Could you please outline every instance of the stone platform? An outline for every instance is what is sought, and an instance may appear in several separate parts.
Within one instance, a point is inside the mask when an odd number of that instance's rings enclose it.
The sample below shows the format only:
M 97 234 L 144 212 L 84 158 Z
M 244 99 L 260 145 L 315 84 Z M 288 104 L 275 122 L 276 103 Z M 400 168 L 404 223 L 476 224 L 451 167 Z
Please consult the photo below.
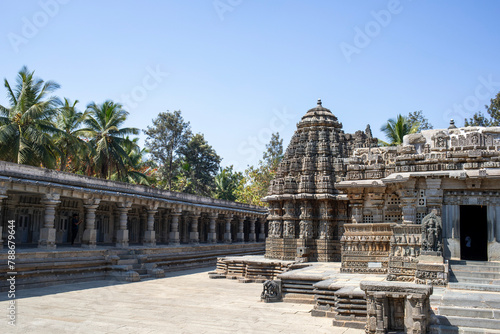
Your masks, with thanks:
M 264 256 L 258 255 L 250 255 L 246 256 L 222 257 L 217 259 L 217 267 L 215 271 L 209 272 L 209 277 L 214 279 L 219 278 L 237 279 L 239 282 L 246 283 L 250 283 L 254 282 L 261 283 L 267 280 L 271 280 L 276 279 L 278 275 L 289 270 L 290 269 L 299 267 L 302 265 L 294 261 L 278 260 L 265 258 Z

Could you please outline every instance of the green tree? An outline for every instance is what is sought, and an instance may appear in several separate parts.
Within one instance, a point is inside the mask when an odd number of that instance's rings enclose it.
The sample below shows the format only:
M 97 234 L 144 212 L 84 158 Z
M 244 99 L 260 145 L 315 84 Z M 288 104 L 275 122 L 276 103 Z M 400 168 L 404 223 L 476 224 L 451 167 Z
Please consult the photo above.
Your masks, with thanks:
M 465 119 L 464 126 L 468 127 L 469 126 L 482 126 L 486 127 L 493 126 L 492 121 L 485 116 L 480 110 L 479 112 L 475 113 L 472 118 L 468 119 Z
M 386 146 L 394 146 L 402 144 L 404 136 L 408 134 L 416 133 L 418 129 L 419 123 L 412 123 L 405 117 L 399 114 L 396 119 L 389 119 L 386 124 L 381 127 L 381 130 L 386 136 L 389 142 L 385 142 L 379 139 L 379 144 Z
M 179 176 L 180 164 L 179 160 L 180 156 L 179 149 L 186 145 L 191 135 L 190 125 L 189 122 L 185 122 L 180 111 L 170 112 L 162 112 L 158 114 L 157 118 L 153 119 L 153 125 L 143 132 L 148 136 L 146 140 L 146 147 L 151 154 L 153 159 L 159 166 L 157 171 L 160 181 L 167 190 L 172 190 L 172 186 L 173 180 Z
M 237 201 L 245 203 L 263 206 L 267 206 L 267 204 L 261 201 L 267 194 L 270 183 L 276 173 L 277 168 L 283 157 L 283 142 L 278 133 L 272 134 L 270 142 L 266 146 L 266 150 L 263 154 L 263 160 L 259 161 L 258 167 L 251 166 L 245 170 L 244 177 L 241 181 L 237 193 Z
M 231 201 L 235 201 L 237 198 L 237 190 L 240 184 L 243 179 L 243 175 L 241 172 L 237 172 L 233 170 L 233 165 L 220 169 L 218 174 L 215 177 L 215 185 L 214 198 L 218 199 L 222 199 Z
M 147 175 L 151 168 L 152 167 L 151 162 L 146 159 L 147 150 L 144 148 L 141 149 L 138 143 L 139 138 L 135 138 L 131 140 L 128 136 L 123 143 L 123 148 L 126 153 L 128 157 L 125 168 L 126 168 L 126 173 L 120 177 L 117 172 L 112 175 L 110 179 L 135 184 L 150 185 L 150 181 L 148 175 Z
M 0 106 L 0 156 L 7 161 L 36 166 L 42 165 L 52 169 L 56 163 L 57 149 L 50 136 L 60 132 L 54 125 L 52 121 L 57 112 L 57 108 L 60 104 L 60 100 L 54 96 L 48 96 L 54 91 L 59 88 L 58 84 L 52 81 L 45 82 L 41 79 L 34 77 L 34 72 L 30 72 L 27 67 L 23 67 L 18 74 L 15 87 L 11 87 L 10 83 L 4 78 L 4 85 L 7 90 L 7 95 L 10 103 L 9 107 Z
M 82 162 L 86 156 L 92 155 L 92 148 L 83 139 L 88 129 L 82 128 L 83 122 L 88 114 L 77 111 L 76 104 L 80 101 L 76 100 L 73 103 L 65 97 L 63 106 L 59 108 L 59 112 L 55 119 L 55 124 L 60 131 L 54 137 L 54 141 L 60 152 L 59 159 L 59 170 L 64 171 L 68 168 L 73 172 L 81 168 Z
M 424 116 L 422 110 L 411 112 L 410 112 L 407 117 L 408 122 L 411 124 L 418 124 L 416 132 L 420 132 L 423 130 L 433 129 L 433 127 L 431 123 L 429 123 L 428 119 Z
M 215 187 L 215 182 L 214 178 L 218 171 L 221 159 L 213 148 L 208 143 L 202 134 L 194 134 L 189 140 L 186 145 L 180 148 L 178 152 L 182 155 L 181 162 L 182 168 L 180 172 L 180 177 L 181 183 L 179 183 L 177 189 L 180 191 L 205 196 L 211 196 Z
M 474 114 L 469 120 L 465 119 L 465 126 L 500 126 L 500 92 L 492 99 L 490 99 L 490 105 L 485 105 L 486 112 L 490 116 L 489 118 L 484 114 L 480 111 Z
M 129 113 L 123 109 L 121 104 L 108 100 L 99 105 L 93 102 L 87 106 L 88 116 L 84 122 L 88 129 L 87 134 L 90 139 L 90 143 L 95 151 L 92 161 L 94 165 L 94 171 L 96 176 L 109 179 L 113 174 L 117 173 L 117 177 L 120 178 L 127 176 L 127 169 L 126 167 L 129 162 L 129 157 L 123 146 L 130 140 L 125 137 L 131 134 L 138 134 L 139 130 L 135 128 L 121 128 Z
M 283 139 L 280 139 L 279 133 L 272 133 L 270 142 L 266 146 L 266 150 L 263 155 L 263 160 L 265 165 L 270 166 L 273 170 L 277 168 L 278 165 L 281 161 L 283 157 Z

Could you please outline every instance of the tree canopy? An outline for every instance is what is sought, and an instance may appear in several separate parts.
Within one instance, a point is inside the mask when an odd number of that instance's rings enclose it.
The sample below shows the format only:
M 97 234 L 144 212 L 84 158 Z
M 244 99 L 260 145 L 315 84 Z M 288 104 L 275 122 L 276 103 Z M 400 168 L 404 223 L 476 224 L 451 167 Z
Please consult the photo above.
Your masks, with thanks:
M 466 126 L 500 126 L 500 91 L 494 98 L 490 99 L 490 105 L 485 105 L 486 112 L 489 116 L 489 117 L 485 114 L 480 111 L 474 114 L 472 118 L 465 119 L 464 124 Z
M 399 145 L 403 143 L 403 137 L 408 134 L 416 133 L 419 127 L 419 123 L 413 123 L 406 117 L 399 114 L 396 119 L 389 119 L 386 124 L 381 127 L 381 131 L 387 136 L 388 142 L 383 141 L 379 139 L 379 143 L 384 146 L 394 146 Z

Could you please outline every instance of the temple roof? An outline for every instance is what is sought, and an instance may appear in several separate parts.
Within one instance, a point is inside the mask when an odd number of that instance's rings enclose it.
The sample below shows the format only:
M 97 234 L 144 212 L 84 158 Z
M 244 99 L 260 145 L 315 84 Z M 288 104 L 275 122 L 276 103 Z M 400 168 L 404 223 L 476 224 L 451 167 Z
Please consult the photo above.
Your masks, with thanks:
M 315 126 L 332 126 L 336 128 L 342 128 L 342 124 L 338 122 L 338 118 L 328 109 L 322 106 L 322 102 L 321 99 L 318 99 L 317 106 L 308 110 L 306 114 L 302 118 L 300 124 L 299 122 L 299 127 L 310 126 L 314 125 Z

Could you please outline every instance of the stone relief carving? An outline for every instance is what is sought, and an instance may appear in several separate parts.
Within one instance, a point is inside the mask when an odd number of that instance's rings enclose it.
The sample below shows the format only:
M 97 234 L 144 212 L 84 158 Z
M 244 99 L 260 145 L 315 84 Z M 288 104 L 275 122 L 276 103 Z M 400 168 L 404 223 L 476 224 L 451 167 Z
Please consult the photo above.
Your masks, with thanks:
M 432 210 L 432 212 L 423 218 L 422 223 L 422 227 L 421 248 L 422 252 L 436 252 L 436 255 L 441 255 L 443 251 L 442 236 L 442 225 L 441 218 L 437 214 L 437 210 Z

